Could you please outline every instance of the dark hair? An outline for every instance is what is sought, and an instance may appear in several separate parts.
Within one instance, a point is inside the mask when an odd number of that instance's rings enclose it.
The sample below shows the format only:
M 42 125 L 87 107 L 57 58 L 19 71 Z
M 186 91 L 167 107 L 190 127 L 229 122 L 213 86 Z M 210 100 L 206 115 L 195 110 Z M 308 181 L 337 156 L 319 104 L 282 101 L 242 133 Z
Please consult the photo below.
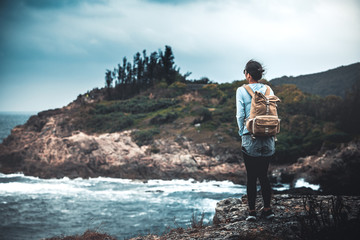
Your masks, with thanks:
M 255 81 L 259 81 L 262 77 L 263 72 L 265 71 L 260 63 L 256 61 L 252 60 L 250 60 L 246 65 L 244 70 L 252 76 L 252 77 Z

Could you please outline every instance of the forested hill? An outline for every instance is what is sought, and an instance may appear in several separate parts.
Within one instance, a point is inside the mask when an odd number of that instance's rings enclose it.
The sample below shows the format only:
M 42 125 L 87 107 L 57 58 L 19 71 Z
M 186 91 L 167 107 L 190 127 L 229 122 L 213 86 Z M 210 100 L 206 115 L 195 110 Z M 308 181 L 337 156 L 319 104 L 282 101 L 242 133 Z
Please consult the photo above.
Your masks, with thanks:
M 280 78 L 276 78 L 271 80 L 271 84 L 275 86 L 285 84 L 294 84 L 300 89 L 304 92 L 317 95 L 324 96 L 331 95 L 335 95 L 343 97 L 347 94 L 345 93 L 350 90 L 356 82 L 360 82 L 360 63 L 355 63 L 347 66 L 343 66 L 323 72 L 305 75 L 301 75 L 296 77 L 292 77 L 284 76 Z

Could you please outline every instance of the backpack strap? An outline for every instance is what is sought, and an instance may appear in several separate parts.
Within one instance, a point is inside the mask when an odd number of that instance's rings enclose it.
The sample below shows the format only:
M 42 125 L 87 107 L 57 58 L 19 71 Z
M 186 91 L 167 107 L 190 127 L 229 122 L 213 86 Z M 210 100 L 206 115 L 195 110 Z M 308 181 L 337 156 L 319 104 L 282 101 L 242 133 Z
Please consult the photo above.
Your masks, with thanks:
M 245 84 L 246 85 L 243 85 L 245 89 L 246 91 L 247 89 L 247 91 L 251 96 L 252 98 L 254 96 L 254 92 L 253 91 L 249 85 Z
M 265 96 L 269 96 L 270 94 L 270 87 L 267 85 L 265 85 L 267 89 L 266 88 Z

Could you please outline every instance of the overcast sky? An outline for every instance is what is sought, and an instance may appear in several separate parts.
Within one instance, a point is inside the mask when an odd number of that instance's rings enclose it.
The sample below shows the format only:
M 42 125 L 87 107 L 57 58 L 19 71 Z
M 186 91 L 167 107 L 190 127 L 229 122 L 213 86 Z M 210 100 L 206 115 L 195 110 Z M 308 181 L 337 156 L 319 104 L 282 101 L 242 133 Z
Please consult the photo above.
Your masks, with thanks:
M 267 70 L 265 76 L 268 80 L 286 75 L 293 76 L 319 72 L 360 61 L 360 0 L 182 0 L 8 0 L 0 0 L 0 111 L 39 111 L 66 106 L 80 94 L 97 87 L 104 87 L 105 70 L 114 68 L 125 56 L 131 61 L 135 53 L 146 49 L 148 54 L 169 45 L 173 49 L 176 64 L 182 73 L 191 72 L 190 79 L 198 79 L 205 76 L 219 83 L 243 79 L 242 71 L 249 58 L 262 62 Z

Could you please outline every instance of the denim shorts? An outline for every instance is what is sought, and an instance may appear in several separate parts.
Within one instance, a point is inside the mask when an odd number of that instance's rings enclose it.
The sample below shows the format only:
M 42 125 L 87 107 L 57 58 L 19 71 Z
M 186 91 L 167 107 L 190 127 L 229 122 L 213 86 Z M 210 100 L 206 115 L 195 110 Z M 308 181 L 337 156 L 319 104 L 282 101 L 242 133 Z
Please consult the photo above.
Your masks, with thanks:
M 246 134 L 242 136 L 242 150 L 248 155 L 254 157 L 266 156 L 270 156 L 274 154 L 275 152 L 275 138 L 273 137 L 257 137 L 253 138 L 250 134 Z

